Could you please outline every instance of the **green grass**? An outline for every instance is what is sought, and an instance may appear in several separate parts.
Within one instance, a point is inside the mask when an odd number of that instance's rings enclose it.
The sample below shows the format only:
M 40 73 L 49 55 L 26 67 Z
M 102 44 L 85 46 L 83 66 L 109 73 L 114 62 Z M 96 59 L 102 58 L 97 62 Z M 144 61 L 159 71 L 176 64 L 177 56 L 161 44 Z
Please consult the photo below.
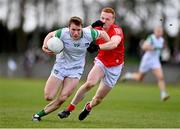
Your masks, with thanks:
M 57 116 L 58 111 L 64 109 L 70 101 L 72 97 L 65 102 L 60 109 L 44 117 L 41 122 L 35 122 L 31 121 L 31 116 L 36 112 L 42 109 L 47 103 L 43 97 L 43 91 L 44 85 L 46 80 L 24 79 L 9 79 L 1 78 L 0 81 L 0 128 L 133 128 L 143 128 L 141 127 L 150 128 L 180 128 L 180 84 L 173 85 L 168 83 L 168 90 L 171 96 L 170 100 L 166 102 L 161 102 L 159 95 L 159 90 L 156 84 L 140 83 L 136 83 L 132 82 L 128 83 L 118 83 L 118 86 L 115 87 L 105 99 L 103 103 L 94 108 L 88 118 L 83 121 L 78 121 L 78 115 L 81 110 L 86 102 L 92 97 L 95 92 L 96 88 L 94 88 L 78 106 L 76 110 L 72 113 L 70 117 L 66 119 L 59 119 Z

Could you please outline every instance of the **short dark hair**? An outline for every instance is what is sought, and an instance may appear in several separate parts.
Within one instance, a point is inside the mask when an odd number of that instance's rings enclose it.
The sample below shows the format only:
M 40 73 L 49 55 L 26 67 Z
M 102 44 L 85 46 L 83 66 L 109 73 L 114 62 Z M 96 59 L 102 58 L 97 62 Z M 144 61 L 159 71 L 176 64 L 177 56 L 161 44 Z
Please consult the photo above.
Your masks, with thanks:
M 69 27 L 72 23 L 78 26 L 83 26 L 83 24 L 82 19 L 76 16 L 72 16 L 74 17 L 71 17 L 69 21 L 69 25 L 68 25 Z

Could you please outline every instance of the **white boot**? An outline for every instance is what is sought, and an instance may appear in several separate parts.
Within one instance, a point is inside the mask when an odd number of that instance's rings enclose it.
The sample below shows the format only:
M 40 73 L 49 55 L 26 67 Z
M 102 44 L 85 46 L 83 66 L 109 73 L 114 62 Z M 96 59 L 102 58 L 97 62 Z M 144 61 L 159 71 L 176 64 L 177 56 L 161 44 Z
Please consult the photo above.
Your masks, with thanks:
M 168 100 L 170 97 L 167 92 L 163 91 L 161 93 L 161 100 L 164 101 Z

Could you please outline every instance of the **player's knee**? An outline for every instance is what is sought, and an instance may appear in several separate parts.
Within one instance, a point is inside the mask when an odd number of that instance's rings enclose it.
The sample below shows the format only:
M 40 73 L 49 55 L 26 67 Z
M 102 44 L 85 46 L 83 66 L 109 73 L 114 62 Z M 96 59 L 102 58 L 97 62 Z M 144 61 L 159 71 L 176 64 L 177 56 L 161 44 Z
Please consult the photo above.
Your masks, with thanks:
M 44 97 L 46 101 L 52 101 L 54 98 L 55 97 L 49 94 L 45 94 L 45 96 Z

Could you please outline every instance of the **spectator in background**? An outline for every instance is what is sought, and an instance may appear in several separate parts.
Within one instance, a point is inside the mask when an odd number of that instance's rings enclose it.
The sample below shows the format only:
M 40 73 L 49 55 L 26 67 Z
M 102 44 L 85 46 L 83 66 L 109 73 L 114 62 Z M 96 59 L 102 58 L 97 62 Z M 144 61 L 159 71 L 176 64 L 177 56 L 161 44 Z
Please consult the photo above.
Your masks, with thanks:
M 9 58 L 7 62 L 8 69 L 7 73 L 9 78 L 10 77 L 13 77 L 14 75 L 15 70 L 16 72 L 17 66 L 16 61 L 14 59 L 10 58 Z
M 31 48 L 27 50 L 24 56 L 23 65 L 25 73 L 26 78 L 27 77 L 31 77 L 32 73 L 32 69 L 36 61 L 36 56 L 35 51 Z

